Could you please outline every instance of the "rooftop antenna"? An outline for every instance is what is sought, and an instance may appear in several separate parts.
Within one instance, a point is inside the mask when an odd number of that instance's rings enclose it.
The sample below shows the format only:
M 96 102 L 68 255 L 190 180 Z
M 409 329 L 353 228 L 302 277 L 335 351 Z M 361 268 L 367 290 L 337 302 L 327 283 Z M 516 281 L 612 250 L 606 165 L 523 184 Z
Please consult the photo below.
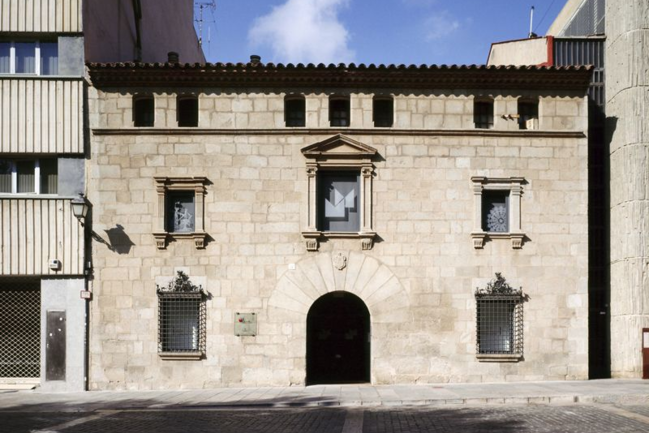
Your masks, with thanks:
M 530 22 L 528 38 L 536 38 L 537 36 L 533 31 L 533 23 L 534 11 L 535 7 L 533 6 L 531 6 L 530 15 Z
M 216 8 L 216 0 L 210 0 L 212 1 L 195 2 L 195 6 L 199 6 L 199 17 L 194 21 L 198 23 L 199 46 L 203 46 L 203 25 L 205 21 L 204 16 L 204 10 L 207 9 L 212 13 Z M 210 23 L 214 22 L 214 19 L 211 19 Z M 210 39 L 208 35 L 208 43 Z M 209 35 L 209 26 L 208 28 L 208 33 Z M 211 17 L 213 18 L 213 13 Z

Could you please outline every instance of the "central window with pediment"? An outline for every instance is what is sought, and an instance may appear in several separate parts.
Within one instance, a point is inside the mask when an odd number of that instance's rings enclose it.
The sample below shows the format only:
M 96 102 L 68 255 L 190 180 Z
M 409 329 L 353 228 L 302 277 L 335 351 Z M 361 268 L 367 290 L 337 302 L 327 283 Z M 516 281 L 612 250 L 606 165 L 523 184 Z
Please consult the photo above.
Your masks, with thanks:
M 376 235 L 372 228 L 372 180 L 375 172 L 372 160 L 378 152 L 373 148 L 339 134 L 329 139 L 303 148 L 302 152 L 306 159 L 308 208 L 307 221 L 308 225 L 301 233 L 306 240 L 307 250 L 316 251 L 321 240 L 329 238 L 360 238 L 362 249 L 371 249 Z
M 360 172 L 344 172 L 330 171 L 328 172 L 322 172 L 319 178 L 319 188 L 320 195 L 318 207 L 319 212 L 318 219 L 318 228 L 322 231 L 349 232 L 359 232 L 360 228 L 360 209 L 359 205 L 360 191 Z

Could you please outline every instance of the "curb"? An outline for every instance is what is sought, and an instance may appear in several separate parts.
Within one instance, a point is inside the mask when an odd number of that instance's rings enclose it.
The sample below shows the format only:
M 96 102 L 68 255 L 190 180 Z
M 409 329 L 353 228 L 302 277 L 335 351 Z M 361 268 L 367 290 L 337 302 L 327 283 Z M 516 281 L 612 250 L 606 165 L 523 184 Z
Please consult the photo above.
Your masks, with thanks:
M 256 408 L 261 409 L 312 408 L 365 407 L 369 408 L 410 407 L 418 407 L 431 406 L 435 407 L 451 405 L 456 406 L 541 405 L 597 404 L 649 405 L 649 394 L 617 395 L 563 395 L 540 397 L 496 397 L 474 398 L 440 399 L 406 400 L 371 400 L 365 401 L 357 400 L 343 401 L 335 400 L 311 402 L 298 402 L 286 401 L 274 403 L 253 403 L 255 402 L 200 404 L 185 405 L 181 404 L 158 404 L 154 406 L 130 406 L 126 408 L 115 407 L 127 411 L 207 410 Z

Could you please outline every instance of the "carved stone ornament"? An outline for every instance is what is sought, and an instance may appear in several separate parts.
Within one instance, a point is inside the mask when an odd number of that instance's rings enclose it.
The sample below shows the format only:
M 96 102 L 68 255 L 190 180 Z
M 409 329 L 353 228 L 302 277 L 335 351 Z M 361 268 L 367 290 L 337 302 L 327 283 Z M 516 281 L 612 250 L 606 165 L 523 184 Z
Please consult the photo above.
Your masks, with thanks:
M 306 241 L 306 247 L 307 251 L 317 251 L 319 246 L 319 243 L 317 239 L 313 238 L 307 238 Z
M 475 296 L 479 296 L 496 295 L 507 295 L 522 296 L 522 287 L 519 287 L 518 289 L 511 287 L 501 273 L 495 273 L 496 278 L 488 283 L 485 288 L 476 288 Z
M 333 264 L 336 269 L 340 271 L 342 271 L 346 266 L 347 261 L 347 257 L 341 253 L 336 253 L 332 258 Z
M 153 235 L 155 239 L 157 248 L 163 250 L 161 249 L 166 249 L 167 241 L 167 233 L 165 232 L 163 233 L 154 233 Z
M 513 233 L 510 235 L 512 243 L 512 248 L 515 249 L 521 249 L 523 244 L 524 235 L 522 234 L 517 233 Z
M 374 236 L 373 234 L 366 237 L 367 236 L 362 236 L 361 239 L 361 246 L 362 250 L 371 250 L 373 247 L 374 240 Z
M 486 235 L 486 233 L 477 232 L 473 233 L 472 232 L 472 236 L 475 250 L 476 249 L 482 249 L 484 246 Z
M 195 244 L 196 249 L 204 249 L 205 247 L 206 233 L 195 233 L 193 236 Z
M 159 294 L 170 293 L 199 293 L 203 294 L 203 290 L 202 286 L 193 284 L 190 280 L 188 275 L 181 271 L 177 271 L 177 275 L 165 286 L 156 285 L 157 287 L 157 291 Z

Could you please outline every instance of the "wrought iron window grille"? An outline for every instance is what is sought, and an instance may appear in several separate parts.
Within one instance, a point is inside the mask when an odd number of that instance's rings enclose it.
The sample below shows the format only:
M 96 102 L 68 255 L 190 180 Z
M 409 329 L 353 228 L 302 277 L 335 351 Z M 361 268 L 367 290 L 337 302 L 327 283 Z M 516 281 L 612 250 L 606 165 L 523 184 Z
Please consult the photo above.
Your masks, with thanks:
M 476 312 L 476 350 L 479 359 L 492 360 L 520 360 L 523 355 L 524 344 L 523 335 L 523 304 L 525 297 L 521 288 L 514 288 L 509 285 L 501 273 L 496 273 L 496 278 L 490 282 L 483 288 L 476 288 L 475 294 L 477 307 Z
M 194 285 L 183 271 L 178 271 L 177 275 L 165 286 L 157 285 L 158 305 L 158 351 L 161 358 L 180 359 L 199 359 L 205 354 L 206 340 L 206 307 L 205 303 L 206 295 L 201 286 Z

